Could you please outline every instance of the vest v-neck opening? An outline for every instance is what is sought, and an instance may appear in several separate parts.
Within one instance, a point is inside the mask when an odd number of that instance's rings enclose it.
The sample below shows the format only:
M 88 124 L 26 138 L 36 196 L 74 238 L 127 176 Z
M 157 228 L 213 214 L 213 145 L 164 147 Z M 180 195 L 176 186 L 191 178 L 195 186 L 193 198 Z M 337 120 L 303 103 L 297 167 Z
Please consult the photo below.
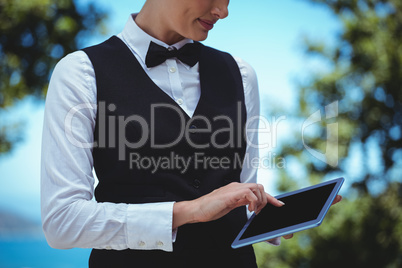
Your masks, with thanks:
M 180 109 L 185 116 L 186 120 L 190 120 L 196 116 L 198 115 L 199 106 L 202 104 L 203 96 L 203 84 L 202 80 L 203 76 L 201 71 L 202 69 L 200 66 L 200 97 L 197 103 L 196 107 L 192 116 L 186 113 L 182 107 L 170 96 L 155 83 L 149 76 L 138 61 L 138 60 L 135 56 L 127 46 L 121 39 L 116 36 L 111 37 L 116 38 L 121 44 L 123 46 L 128 50 L 130 55 L 131 55 L 133 61 L 137 66 L 137 68 L 141 70 L 141 74 L 150 86 L 149 88 L 151 88 L 157 92 L 156 94 L 162 94 L 163 98 L 167 97 L 168 99 L 169 100 L 164 103 L 174 104 L 174 106 Z M 203 65 L 202 64 L 201 60 L 200 58 L 199 66 Z

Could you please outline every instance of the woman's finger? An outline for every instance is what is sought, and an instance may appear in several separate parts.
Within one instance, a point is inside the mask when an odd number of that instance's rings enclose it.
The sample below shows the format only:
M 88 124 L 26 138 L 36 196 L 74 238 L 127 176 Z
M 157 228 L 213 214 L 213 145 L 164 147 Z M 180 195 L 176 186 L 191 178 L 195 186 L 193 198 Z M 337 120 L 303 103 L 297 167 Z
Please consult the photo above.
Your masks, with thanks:
M 260 205 L 258 209 L 258 213 L 265 207 L 268 202 L 267 196 L 264 189 L 263 185 L 259 184 L 258 187 L 260 191 L 261 195 L 261 201 Z
M 256 185 L 252 188 L 252 192 L 256 195 L 257 199 L 255 209 L 255 213 L 258 214 L 261 209 L 261 208 L 263 205 L 263 194 L 261 192 L 260 188 L 258 184 L 254 184 Z
M 244 200 L 245 198 L 248 202 L 248 208 L 250 212 L 255 211 L 256 211 L 258 205 L 257 204 L 259 199 L 258 198 L 257 194 L 251 189 L 247 189 L 247 190 L 244 195 Z
M 290 235 L 286 235 L 282 236 L 286 239 L 290 239 L 293 238 L 294 235 L 292 234 L 288 234 Z
M 337 195 L 334 200 L 332 204 L 333 205 L 341 201 L 342 200 L 342 196 L 341 195 Z
M 281 207 L 282 206 L 286 204 L 272 196 L 267 193 L 266 194 L 268 203 L 269 203 L 277 207 Z

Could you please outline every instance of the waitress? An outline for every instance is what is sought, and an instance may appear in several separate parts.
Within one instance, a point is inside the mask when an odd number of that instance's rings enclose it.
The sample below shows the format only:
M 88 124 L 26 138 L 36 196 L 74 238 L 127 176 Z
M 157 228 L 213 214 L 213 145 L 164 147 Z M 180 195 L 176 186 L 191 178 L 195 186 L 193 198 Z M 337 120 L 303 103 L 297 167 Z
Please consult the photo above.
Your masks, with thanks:
M 268 203 L 278 207 L 284 204 L 264 192 L 263 186 L 256 183 L 256 170 L 249 161 L 258 158 L 257 133 L 246 129 L 258 129 L 258 120 L 250 120 L 259 115 L 259 101 L 256 75 L 252 68 L 242 60 L 199 43 L 207 38 L 209 32 L 219 20 L 227 17 L 229 0 L 147 0 L 141 11 L 130 16 L 124 30 L 103 43 L 68 55 L 58 63 L 51 78 L 46 103 L 43 137 L 41 186 L 43 228 L 48 242 L 52 247 L 64 249 L 76 247 L 93 248 L 89 262 L 89 267 L 257 267 L 252 246 L 234 250 L 229 246 L 247 219 L 247 211 L 257 213 Z M 94 188 L 93 168 L 100 183 Z M 278 245 L 279 238 L 270 242 Z

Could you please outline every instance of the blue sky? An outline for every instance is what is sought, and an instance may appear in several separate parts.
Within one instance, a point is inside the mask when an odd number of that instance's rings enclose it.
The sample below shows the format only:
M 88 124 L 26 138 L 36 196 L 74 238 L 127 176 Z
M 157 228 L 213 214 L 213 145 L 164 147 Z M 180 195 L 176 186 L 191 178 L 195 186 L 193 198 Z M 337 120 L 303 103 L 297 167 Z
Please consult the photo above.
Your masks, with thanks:
M 286 115 L 286 112 L 276 115 L 270 114 L 274 105 L 279 106 L 285 111 L 295 110 L 296 93 L 294 79 L 301 79 L 308 73 L 316 68 L 323 68 L 322 64 L 307 59 L 302 50 L 302 41 L 304 36 L 308 36 L 318 40 L 333 42 L 336 35 L 341 29 L 338 21 L 329 10 L 302 0 L 250 0 L 246 1 L 232 0 L 229 7 L 230 16 L 219 22 L 211 32 L 209 38 L 203 43 L 228 52 L 244 59 L 254 67 L 259 79 L 262 112 L 267 115 L 277 116 Z M 23 119 L 26 124 L 24 141 L 17 145 L 13 152 L 0 158 L 0 209 L 4 208 L 23 214 L 28 217 L 36 220 L 40 220 L 40 150 L 43 119 L 43 103 L 38 103 L 28 98 L 9 110 L 5 116 L 10 120 Z M 139 11 L 144 1 L 122 0 L 113 1 L 103 0 L 97 0 L 96 3 L 110 12 L 109 19 L 106 24 L 109 30 L 109 35 L 119 33 L 129 17 L 129 13 Z M 274 192 L 273 186 L 274 178 L 270 170 L 261 170 L 259 179 L 270 191 Z M 108 38 L 99 36 L 88 40 L 87 45 L 94 44 Z M 279 129 L 281 135 L 286 135 L 286 125 Z M 78 0 L 77 3 L 85 3 L 89 0 Z

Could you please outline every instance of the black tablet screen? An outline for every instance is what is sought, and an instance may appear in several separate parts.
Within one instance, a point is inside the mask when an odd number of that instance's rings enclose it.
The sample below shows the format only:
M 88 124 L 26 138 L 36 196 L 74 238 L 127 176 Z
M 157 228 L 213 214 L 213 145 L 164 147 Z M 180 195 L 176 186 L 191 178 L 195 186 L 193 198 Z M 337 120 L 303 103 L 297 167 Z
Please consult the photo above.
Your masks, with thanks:
M 316 219 L 319 215 L 326 201 L 337 183 L 333 183 L 320 187 L 316 188 L 296 194 L 287 196 L 279 199 L 285 203 L 285 205 L 281 207 L 276 207 L 270 204 L 266 205 L 259 215 L 255 216 L 251 223 L 241 237 L 241 239 L 244 239 L 258 235 L 298 224 Z

